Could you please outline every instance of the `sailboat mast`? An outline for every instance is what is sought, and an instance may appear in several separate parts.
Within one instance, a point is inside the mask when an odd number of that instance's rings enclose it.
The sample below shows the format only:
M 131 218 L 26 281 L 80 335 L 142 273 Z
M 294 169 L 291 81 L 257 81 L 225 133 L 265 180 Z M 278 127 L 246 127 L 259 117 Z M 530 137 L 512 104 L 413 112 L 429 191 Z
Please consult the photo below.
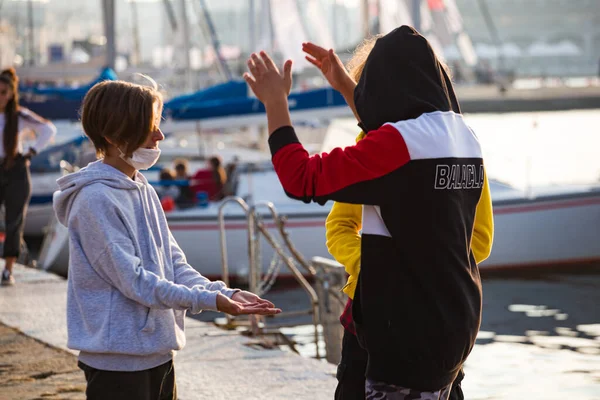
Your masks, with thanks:
M 273 53 L 275 48 L 275 34 L 273 24 L 273 17 L 271 7 L 271 0 L 264 0 L 263 6 L 265 7 L 265 11 L 267 18 L 268 39 L 268 49 L 269 53 Z
M 491 37 L 495 44 L 498 51 L 498 69 L 503 72 L 505 68 L 504 67 L 504 57 L 502 47 L 502 42 L 499 34 L 486 2 L 485 0 L 478 0 L 479 7 Z
M 338 0 L 333 0 L 331 16 L 332 33 L 333 47 L 334 51 L 337 47 L 337 19 L 336 14 L 338 3 L 337 5 Z
M 163 0 L 163 4 L 167 14 L 167 16 L 173 32 L 177 31 L 178 30 L 178 26 L 174 10 L 170 0 Z
M 412 0 L 412 12 L 413 26 L 416 31 L 420 32 L 421 30 L 421 0 Z
M 364 0 L 361 2 L 362 20 L 362 24 L 363 38 L 367 38 L 370 34 L 369 23 L 370 14 L 369 16 L 369 0 Z
M 220 44 L 218 39 L 216 30 L 206 4 L 205 0 L 200 0 L 201 10 L 203 14 L 206 26 L 208 28 L 213 48 L 216 54 L 217 64 L 222 73 L 228 81 L 233 79 L 231 71 L 228 66 L 226 62 L 223 58 L 220 49 Z
M 249 52 L 251 53 L 256 51 L 257 42 L 256 25 L 256 13 L 255 0 L 249 0 L 249 11 L 248 15 L 249 21 Z
M 104 31 L 106 39 L 106 67 L 113 69 L 115 68 L 116 53 L 115 32 L 115 0 L 102 0 L 102 7 L 104 19 Z
M 139 34 L 139 26 L 137 8 L 137 0 L 130 0 L 131 11 L 132 21 L 133 49 L 133 60 L 132 64 L 137 66 L 141 59 L 140 45 Z
M 185 80 L 185 90 L 188 91 L 192 89 L 191 59 L 190 56 L 190 37 L 189 22 L 187 13 L 186 0 L 180 0 L 180 11 L 182 23 L 182 33 L 184 56 L 184 64 L 185 74 L 184 72 Z
M 33 8 L 33 0 L 28 0 L 28 16 L 29 34 L 28 38 L 29 58 L 29 65 L 33 66 L 35 63 L 35 45 L 34 41 L 35 35 L 34 29 Z

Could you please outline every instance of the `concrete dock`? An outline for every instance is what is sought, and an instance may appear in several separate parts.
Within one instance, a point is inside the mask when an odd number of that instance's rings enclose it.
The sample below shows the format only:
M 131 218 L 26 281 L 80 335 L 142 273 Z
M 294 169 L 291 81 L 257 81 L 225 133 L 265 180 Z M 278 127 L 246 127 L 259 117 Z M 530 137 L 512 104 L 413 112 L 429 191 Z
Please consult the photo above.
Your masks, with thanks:
M 196 399 L 332 399 L 336 384 L 335 366 L 326 362 L 307 358 L 277 349 L 263 349 L 256 345 L 257 339 L 243 336 L 235 332 L 221 330 L 213 325 L 188 318 L 186 322 L 187 345 L 175 358 L 175 367 L 179 399 L 185 400 Z M 61 394 L 39 393 L 32 398 L 81 399 L 86 398 L 81 389 L 85 387 L 83 372 L 77 371 L 75 352 L 67 349 L 66 310 L 66 299 L 67 283 L 64 279 L 43 271 L 17 266 L 14 272 L 17 283 L 14 287 L 0 287 L 0 323 L 16 329 L 39 342 L 56 348 L 72 360 L 72 368 L 67 371 L 37 371 L 30 385 L 39 384 L 40 377 L 55 378 L 57 373 L 64 373 L 70 389 L 63 389 Z M 18 394 L 16 387 L 27 385 L 27 381 L 20 379 L 0 381 L 0 399 L 4 400 L 25 398 Z M 10 375 L 11 366 L 7 361 L 8 355 L 0 353 L 0 375 Z M 36 352 L 33 345 L 30 351 Z

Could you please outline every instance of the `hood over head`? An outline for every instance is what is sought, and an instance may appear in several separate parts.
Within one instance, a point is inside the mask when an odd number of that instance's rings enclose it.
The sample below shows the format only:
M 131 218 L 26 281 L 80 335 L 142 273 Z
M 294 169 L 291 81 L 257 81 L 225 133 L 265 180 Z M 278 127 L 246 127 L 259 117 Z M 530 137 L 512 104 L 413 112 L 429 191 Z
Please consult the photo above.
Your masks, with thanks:
M 440 62 L 426 39 L 410 26 L 401 26 L 377 40 L 366 61 L 365 66 L 354 93 L 355 105 L 362 124 L 369 131 L 377 129 L 386 123 L 416 118 L 425 113 L 437 111 L 453 111 L 460 114 L 460 108 L 450 79 L 444 67 Z

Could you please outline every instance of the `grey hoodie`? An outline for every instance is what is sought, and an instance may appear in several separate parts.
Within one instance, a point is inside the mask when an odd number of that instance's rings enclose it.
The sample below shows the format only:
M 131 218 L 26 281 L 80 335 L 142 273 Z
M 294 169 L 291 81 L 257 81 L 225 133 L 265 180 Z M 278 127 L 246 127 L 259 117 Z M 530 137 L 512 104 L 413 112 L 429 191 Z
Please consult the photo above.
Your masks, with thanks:
M 134 181 L 113 167 L 97 161 L 75 173 L 62 177 L 57 181 L 61 189 L 54 194 L 54 208 L 59 221 L 69 228 L 69 265 L 67 307 L 68 347 L 80 351 L 79 360 L 96 369 L 119 371 L 136 371 L 152 368 L 173 359 L 174 351 L 185 346 L 184 323 L 186 309 L 195 314 L 205 310 L 216 310 L 216 298 L 219 291 L 230 298 L 236 290 L 227 289 L 223 281 L 211 282 L 191 267 L 171 233 L 157 195 L 142 174 L 137 173 Z

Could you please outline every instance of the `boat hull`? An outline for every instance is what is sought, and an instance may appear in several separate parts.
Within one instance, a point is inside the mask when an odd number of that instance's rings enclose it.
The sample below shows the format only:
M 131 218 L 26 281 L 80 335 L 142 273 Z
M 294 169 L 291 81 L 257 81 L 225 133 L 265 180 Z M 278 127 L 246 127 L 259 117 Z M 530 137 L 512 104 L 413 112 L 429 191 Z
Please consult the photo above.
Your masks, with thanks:
M 600 263 L 600 190 L 595 192 L 538 198 L 534 200 L 504 202 L 494 206 L 495 235 L 492 252 L 489 258 L 480 265 L 481 270 L 489 270 L 535 268 L 594 263 Z
M 571 265 L 600 263 L 600 191 L 554 196 L 498 201 L 494 203 L 495 236 L 492 252 L 489 258 L 480 264 L 481 272 L 509 269 L 544 268 L 567 264 Z M 222 278 L 222 273 L 219 228 L 216 216 L 205 215 L 197 217 L 175 213 L 168 215 L 169 225 L 175 238 L 185 253 L 189 263 L 204 275 L 211 278 Z M 307 213 L 287 213 L 287 230 L 294 244 L 307 260 L 317 256 L 330 258 L 325 245 L 325 220 L 330 208 L 326 206 Z M 226 224 L 229 273 L 232 279 L 245 280 L 248 273 L 248 249 L 247 224 L 242 214 L 227 217 Z M 42 263 L 45 267 L 66 276 L 65 253 L 69 251 L 65 240 L 56 258 L 61 262 Z M 267 271 L 271 263 L 273 252 L 263 241 L 262 250 L 263 271 Z M 279 237 L 272 220 L 265 220 L 266 225 L 275 236 Z M 292 274 L 282 265 L 280 277 L 289 278 Z

